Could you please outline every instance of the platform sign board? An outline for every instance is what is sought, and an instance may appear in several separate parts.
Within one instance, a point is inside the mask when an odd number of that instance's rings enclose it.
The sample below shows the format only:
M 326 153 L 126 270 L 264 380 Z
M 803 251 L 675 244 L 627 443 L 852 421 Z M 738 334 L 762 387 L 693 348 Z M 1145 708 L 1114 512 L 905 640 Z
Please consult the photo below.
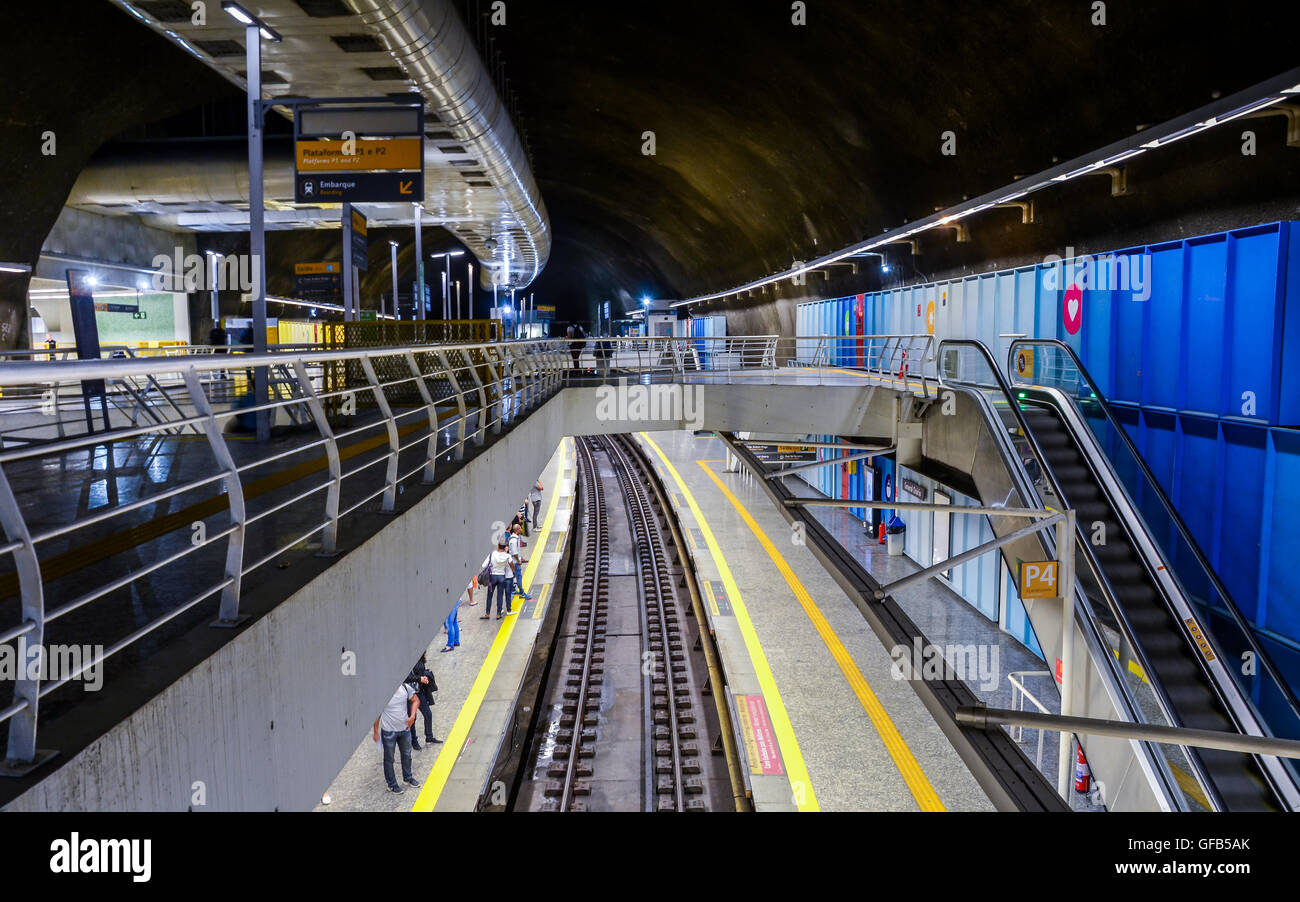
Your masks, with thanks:
M 359 321 L 377 321 L 378 318 L 376 310 L 361 310 L 359 313 Z
M 556 307 L 552 305 L 538 305 L 535 309 L 535 317 L 537 321 L 552 321 L 555 319 Z
M 326 261 L 301 263 L 295 264 L 294 270 L 295 280 L 295 290 L 297 297 L 305 299 L 323 299 L 340 297 L 342 292 L 342 261 Z
M 750 444 L 745 446 L 761 461 L 765 463 L 783 463 L 812 462 L 817 460 L 817 447 L 794 444 Z
M 784 771 L 774 731 L 764 699 L 761 695 L 735 695 L 735 702 L 745 746 L 746 756 L 751 773 L 755 775 L 782 775 Z
M 352 265 L 358 269 L 364 271 L 368 269 L 368 247 L 367 230 L 368 224 L 365 216 L 354 209 L 352 213 L 351 230 L 351 249 Z
M 295 203 L 386 203 L 423 201 L 424 197 L 424 114 L 422 102 L 366 105 L 322 103 L 295 107 Z
M 1048 561 L 1026 562 L 1022 561 L 1019 565 L 1020 587 L 1020 598 L 1025 599 L 1046 599 L 1059 597 L 1058 582 L 1059 565 L 1057 561 Z

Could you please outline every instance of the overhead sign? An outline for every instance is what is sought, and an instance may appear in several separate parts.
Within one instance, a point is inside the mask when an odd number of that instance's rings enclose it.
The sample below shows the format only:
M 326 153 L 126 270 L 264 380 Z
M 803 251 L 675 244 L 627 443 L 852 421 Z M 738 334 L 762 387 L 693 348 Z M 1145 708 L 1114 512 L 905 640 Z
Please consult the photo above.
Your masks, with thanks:
M 323 139 L 298 140 L 296 147 L 298 173 L 423 170 L 421 142 L 419 138 L 385 138 L 381 139 L 361 139 L 350 141 Z
M 538 305 L 535 309 L 535 313 L 537 321 L 550 321 L 555 319 L 556 306 Z
M 358 269 L 364 271 L 368 269 L 368 256 L 367 221 L 365 217 L 354 209 L 351 215 L 351 249 L 352 265 Z
M 311 107 L 295 107 L 295 202 L 300 203 L 380 203 L 411 202 L 424 200 L 424 116 L 422 103 L 362 106 L 324 103 Z
M 341 297 L 342 288 L 342 265 L 340 261 L 329 261 L 325 262 L 305 263 L 296 263 L 294 269 L 295 279 L 295 290 L 298 297 L 308 299 Z
M 1020 595 L 1022 599 L 1044 599 L 1058 597 L 1058 561 L 1042 561 L 1040 562 L 1021 562 L 1019 566 L 1020 584 Z
M 296 174 L 295 203 L 381 203 L 414 202 L 424 199 L 424 172 L 404 172 L 347 173 L 328 175 Z
M 766 463 L 779 462 L 812 462 L 817 460 L 817 449 L 813 446 L 786 444 L 767 444 L 755 445 L 751 444 L 746 447 L 761 461 Z

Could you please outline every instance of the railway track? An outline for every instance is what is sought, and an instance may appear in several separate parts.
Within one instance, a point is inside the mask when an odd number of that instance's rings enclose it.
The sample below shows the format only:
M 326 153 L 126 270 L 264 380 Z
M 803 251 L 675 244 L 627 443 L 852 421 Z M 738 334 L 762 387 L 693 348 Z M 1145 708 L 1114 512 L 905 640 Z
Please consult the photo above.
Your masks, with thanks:
M 704 702 L 711 690 L 684 579 L 682 550 L 675 545 L 661 501 L 631 440 L 616 436 L 577 439 L 577 470 L 583 501 L 582 525 L 575 549 L 578 560 L 568 584 L 565 609 L 528 756 L 534 758 L 512 808 L 557 811 L 672 811 L 735 810 L 725 761 L 708 742 L 719 730 L 715 705 Z

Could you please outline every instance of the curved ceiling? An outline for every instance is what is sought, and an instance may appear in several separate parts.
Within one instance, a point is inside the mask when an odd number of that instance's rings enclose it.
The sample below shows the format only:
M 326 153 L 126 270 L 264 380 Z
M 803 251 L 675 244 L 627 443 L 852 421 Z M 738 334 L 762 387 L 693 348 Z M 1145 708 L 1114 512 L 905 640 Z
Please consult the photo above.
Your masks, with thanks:
M 944 1 L 806 3 L 806 25 L 792 24 L 792 3 L 762 0 L 596 4 L 543 0 L 513 0 L 507 26 L 493 28 L 518 79 L 513 80 L 535 156 L 535 172 L 553 219 L 556 251 L 536 287 L 538 294 L 582 303 L 645 292 L 660 297 L 686 297 L 733 286 L 808 260 L 1134 133 L 1294 66 L 1292 41 L 1300 11 L 1275 7 L 1232 14 L 1229 6 L 1179 2 L 1108 5 L 1106 25 L 1093 25 L 1093 4 L 1074 2 L 953 3 Z M 956 154 L 941 153 L 946 131 L 954 133 Z M 654 131 L 655 155 L 642 154 L 646 131 Z

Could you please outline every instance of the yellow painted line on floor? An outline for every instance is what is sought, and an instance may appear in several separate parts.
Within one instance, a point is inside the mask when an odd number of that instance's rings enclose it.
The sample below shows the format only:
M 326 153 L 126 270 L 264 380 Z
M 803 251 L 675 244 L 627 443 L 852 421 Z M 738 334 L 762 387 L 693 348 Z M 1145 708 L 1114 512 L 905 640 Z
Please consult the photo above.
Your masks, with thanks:
M 696 461 L 734 507 L 768 554 L 816 629 L 871 721 L 918 805 L 922 811 L 945 811 L 945 807 L 894 723 L 840 639 L 778 549 L 740 501 L 704 461 Z
M 720 577 L 727 591 L 739 629 L 749 654 L 771 721 L 792 788 L 795 803 L 799 811 L 820 811 L 810 778 L 787 712 L 744 602 L 720 547 L 698 505 L 681 476 L 660 447 L 643 431 L 640 436 L 658 456 L 675 482 L 693 515 L 719 571 Z
M 553 584 L 549 583 L 541 586 L 534 605 L 534 609 L 531 618 L 538 621 L 542 618 L 549 595 Z
M 498 630 L 486 657 L 441 749 L 430 774 L 423 785 L 411 810 L 415 812 L 428 812 L 434 809 L 466 741 L 519 617 L 506 617 Z M 559 498 L 558 493 L 552 492 L 540 538 L 542 545 L 549 536 Z M 540 555 L 534 555 L 529 561 L 524 573 L 524 585 L 528 587 L 540 561 Z M 563 439 L 561 444 L 562 460 L 567 459 L 567 445 Z

